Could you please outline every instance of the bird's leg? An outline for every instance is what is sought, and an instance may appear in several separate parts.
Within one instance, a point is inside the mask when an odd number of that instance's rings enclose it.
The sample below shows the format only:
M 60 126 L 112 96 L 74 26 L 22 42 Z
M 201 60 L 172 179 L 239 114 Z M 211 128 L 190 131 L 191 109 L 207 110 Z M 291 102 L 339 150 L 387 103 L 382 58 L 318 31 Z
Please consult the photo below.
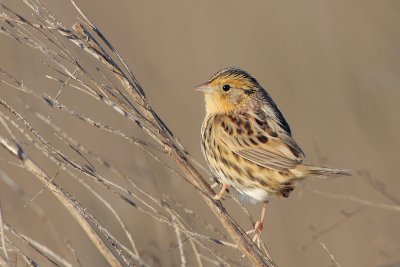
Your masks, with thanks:
M 265 201 L 262 208 L 260 220 L 256 221 L 255 226 L 254 224 L 254 229 L 247 232 L 247 234 L 255 233 L 254 234 L 252 241 L 254 242 L 257 241 L 257 245 L 260 246 L 260 235 L 263 229 L 263 223 L 266 213 L 266 209 L 268 201 Z
M 261 233 L 263 229 L 263 222 L 265 217 L 266 211 L 266 209 L 268 201 L 267 201 L 263 203 L 261 214 L 260 220 L 258 220 L 255 224 L 255 231 L 259 231 L 257 232 Z
M 224 182 L 223 181 L 222 187 L 219 193 L 216 195 L 214 197 L 215 200 L 221 200 L 224 194 L 228 187 L 228 184 Z

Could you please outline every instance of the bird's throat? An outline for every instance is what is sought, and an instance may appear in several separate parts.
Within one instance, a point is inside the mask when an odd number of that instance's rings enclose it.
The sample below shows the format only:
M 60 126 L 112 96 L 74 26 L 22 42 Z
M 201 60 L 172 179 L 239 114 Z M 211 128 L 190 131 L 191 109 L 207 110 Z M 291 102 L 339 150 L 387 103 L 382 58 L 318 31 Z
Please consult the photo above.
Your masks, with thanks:
M 206 113 L 209 114 L 226 114 L 234 112 L 238 107 L 238 106 L 232 103 L 219 94 L 213 93 L 215 94 L 206 94 L 205 97 L 205 101 Z

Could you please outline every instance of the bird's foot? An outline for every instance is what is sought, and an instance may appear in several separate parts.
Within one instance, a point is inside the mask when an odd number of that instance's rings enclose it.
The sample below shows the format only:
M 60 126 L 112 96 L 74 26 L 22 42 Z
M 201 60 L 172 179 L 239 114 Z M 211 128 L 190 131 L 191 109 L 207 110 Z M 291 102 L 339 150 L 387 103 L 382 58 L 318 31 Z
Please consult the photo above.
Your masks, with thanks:
M 219 200 L 224 199 L 222 195 L 224 194 L 216 194 L 214 197 L 215 200 Z
M 224 196 L 225 190 L 226 192 L 228 188 L 228 184 L 227 183 L 223 183 L 222 187 L 219 193 L 214 196 L 215 201 L 216 200 L 220 200 L 223 199 L 223 194 Z
M 263 229 L 263 223 L 261 221 L 257 221 L 255 224 L 254 229 L 255 232 L 261 233 Z
M 254 225 L 254 229 L 248 231 L 245 233 L 249 235 L 253 233 L 254 233 L 253 238 L 252 236 L 252 241 L 257 244 L 257 245 L 261 250 L 261 242 L 262 242 L 261 238 L 261 234 L 263 230 L 263 223 L 261 221 L 257 221 Z
M 257 244 L 257 246 L 261 249 L 262 240 L 261 238 L 261 234 L 263 230 L 263 222 L 265 217 L 267 204 L 269 202 L 264 202 L 262 209 L 260 220 L 256 221 L 254 225 L 254 229 L 251 230 L 247 232 L 245 232 L 249 235 L 253 233 L 254 233 L 254 235 L 252 239 L 253 242 Z

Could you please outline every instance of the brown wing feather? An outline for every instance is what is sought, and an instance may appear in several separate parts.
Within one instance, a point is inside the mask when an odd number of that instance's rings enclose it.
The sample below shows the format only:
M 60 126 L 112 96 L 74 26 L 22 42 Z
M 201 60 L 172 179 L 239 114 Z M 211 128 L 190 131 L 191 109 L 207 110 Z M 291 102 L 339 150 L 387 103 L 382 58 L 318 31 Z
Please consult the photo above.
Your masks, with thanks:
M 248 116 L 242 115 L 237 115 L 233 116 L 220 116 L 220 125 L 225 126 L 221 129 L 219 139 L 231 150 L 239 156 L 264 167 L 274 169 L 283 172 L 287 172 L 301 163 L 304 155 L 300 148 L 292 138 L 283 131 L 271 131 L 277 127 L 264 127 Z M 262 124 L 266 125 L 267 121 Z

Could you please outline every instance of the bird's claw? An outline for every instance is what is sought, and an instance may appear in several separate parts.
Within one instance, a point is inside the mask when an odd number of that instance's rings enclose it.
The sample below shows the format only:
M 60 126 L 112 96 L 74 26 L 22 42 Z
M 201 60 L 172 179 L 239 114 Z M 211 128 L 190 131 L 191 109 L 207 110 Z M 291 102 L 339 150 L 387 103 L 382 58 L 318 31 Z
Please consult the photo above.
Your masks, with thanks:
M 263 228 L 263 223 L 261 221 L 257 221 L 254 225 L 254 227 L 253 229 L 246 232 L 246 234 L 250 235 L 250 234 L 254 233 L 254 235 L 252 239 L 253 242 L 256 243 L 259 248 L 261 248 L 261 238 L 260 238 Z
M 214 200 L 218 200 L 216 201 L 220 200 L 222 200 L 225 199 L 221 196 L 223 195 L 218 194 L 214 196 Z
M 254 232 L 258 232 L 260 235 L 263 229 L 263 223 L 261 221 L 257 221 L 255 224 L 254 228 Z

